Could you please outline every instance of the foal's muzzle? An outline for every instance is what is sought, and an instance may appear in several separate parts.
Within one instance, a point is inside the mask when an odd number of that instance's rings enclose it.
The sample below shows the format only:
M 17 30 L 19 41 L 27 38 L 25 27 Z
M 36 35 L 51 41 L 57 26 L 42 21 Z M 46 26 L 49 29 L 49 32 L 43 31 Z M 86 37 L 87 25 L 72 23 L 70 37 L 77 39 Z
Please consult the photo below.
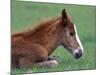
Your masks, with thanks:
M 82 50 L 80 48 L 77 53 L 76 51 L 75 54 L 75 58 L 78 59 L 82 56 Z

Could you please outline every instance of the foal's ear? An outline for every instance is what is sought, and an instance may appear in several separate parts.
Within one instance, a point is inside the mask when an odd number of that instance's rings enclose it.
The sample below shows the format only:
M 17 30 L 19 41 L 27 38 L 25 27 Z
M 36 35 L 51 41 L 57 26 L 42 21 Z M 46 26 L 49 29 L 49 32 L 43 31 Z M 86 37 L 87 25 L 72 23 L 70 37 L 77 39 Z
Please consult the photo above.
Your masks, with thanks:
M 67 14 L 65 9 L 63 9 L 62 12 L 62 22 L 65 27 L 67 24 Z

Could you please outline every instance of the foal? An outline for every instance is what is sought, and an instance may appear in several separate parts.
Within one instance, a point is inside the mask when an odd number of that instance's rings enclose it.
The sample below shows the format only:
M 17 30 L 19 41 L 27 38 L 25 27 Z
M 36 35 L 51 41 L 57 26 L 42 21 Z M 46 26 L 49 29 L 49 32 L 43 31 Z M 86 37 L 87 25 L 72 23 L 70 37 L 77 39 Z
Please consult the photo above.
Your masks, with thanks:
M 56 48 L 60 45 L 62 45 L 77 59 L 81 57 L 83 52 L 83 48 L 80 41 L 79 40 L 76 30 L 76 29 L 75 25 L 74 25 L 69 17 L 66 12 L 64 8 L 62 11 L 62 12 L 61 16 L 55 19 L 50 20 L 42 23 L 36 28 L 32 30 L 26 31 L 28 32 L 23 32 L 15 34 L 14 34 L 10 37 L 12 38 L 11 41 L 12 45 L 11 46 L 11 60 L 12 60 L 11 62 L 12 66 L 17 67 L 31 67 L 33 65 L 43 66 L 52 67 L 57 65 L 58 63 L 55 59 L 51 59 L 48 57 L 55 49 Z

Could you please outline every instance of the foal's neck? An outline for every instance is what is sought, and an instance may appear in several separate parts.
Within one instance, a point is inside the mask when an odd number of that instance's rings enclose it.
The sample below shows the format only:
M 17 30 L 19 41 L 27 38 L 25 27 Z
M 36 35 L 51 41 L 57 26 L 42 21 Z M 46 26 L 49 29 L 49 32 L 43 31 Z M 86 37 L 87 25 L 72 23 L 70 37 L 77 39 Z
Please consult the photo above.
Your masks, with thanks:
M 29 38 L 29 35 L 27 39 L 31 41 L 29 42 L 36 43 L 42 46 L 48 51 L 48 55 L 50 55 L 60 43 L 59 38 L 60 30 L 59 23 L 60 25 L 60 20 L 58 19 L 56 20 L 52 23 L 50 24 L 49 22 L 50 25 L 45 26 L 41 26 L 41 28 L 37 28 L 36 32 L 35 30 L 34 33 L 33 32 Z M 44 28 L 43 29 L 43 27 L 44 27 Z
M 60 20 L 58 20 L 52 24 L 50 28 L 49 28 L 47 33 L 45 33 L 44 38 L 43 38 L 45 43 L 43 44 L 42 42 L 42 44 L 48 51 L 49 56 L 60 44 L 61 40 L 60 36 L 61 37 L 60 35 L 61 33 Z

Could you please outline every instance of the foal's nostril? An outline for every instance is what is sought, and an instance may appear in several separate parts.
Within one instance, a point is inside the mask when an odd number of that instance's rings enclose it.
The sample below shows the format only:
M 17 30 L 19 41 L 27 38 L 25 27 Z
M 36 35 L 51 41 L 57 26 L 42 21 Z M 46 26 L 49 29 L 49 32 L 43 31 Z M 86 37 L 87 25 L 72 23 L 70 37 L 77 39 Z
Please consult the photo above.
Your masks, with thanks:
M 81 57 L 82 55 L 82 50 L 78 50 L 80 51 L 77 53 L 75 53 L 75 58 L 77 59 Z
M 82 51 L 83 50 L 79 49 L 79 54 L 82 55 Z

